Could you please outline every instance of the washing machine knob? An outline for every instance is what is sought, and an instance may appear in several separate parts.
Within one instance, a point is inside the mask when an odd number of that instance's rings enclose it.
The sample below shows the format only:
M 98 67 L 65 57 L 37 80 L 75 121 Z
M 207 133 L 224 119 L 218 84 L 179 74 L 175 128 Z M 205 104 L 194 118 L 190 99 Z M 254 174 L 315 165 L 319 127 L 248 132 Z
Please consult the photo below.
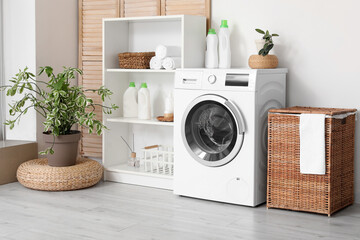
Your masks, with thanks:
M 215 75 L 211 75 L 208 77 L 208 81 L 210 84 L 214 84 L 216 81 L 216 76 Z

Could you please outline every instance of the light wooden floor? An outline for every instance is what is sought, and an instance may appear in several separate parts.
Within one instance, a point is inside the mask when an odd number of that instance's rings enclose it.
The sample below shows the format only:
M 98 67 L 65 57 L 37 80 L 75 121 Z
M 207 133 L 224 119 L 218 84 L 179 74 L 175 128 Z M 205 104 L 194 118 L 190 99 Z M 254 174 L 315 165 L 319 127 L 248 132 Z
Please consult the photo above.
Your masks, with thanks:
M 256 208 L 251 208 L 175 196 L 169 191 L 129 185 L 106 182 L 89 189 L 69 192 L 44 192 L 29 190 L 16 183 L 0 186 L 0 240 L 19 239 L 23 240 L 32 239 L 38 240 L 67 239 L 100 239 L 104 240 L 113 239 L 129 240 L 134 239 L 177 239 L 181 240 L 198 239 L 290 239 L 360 239 L 360 205 L 351 206 L 329 218 L 327 216 L 272 209 L 267 210 L 264 205 Z

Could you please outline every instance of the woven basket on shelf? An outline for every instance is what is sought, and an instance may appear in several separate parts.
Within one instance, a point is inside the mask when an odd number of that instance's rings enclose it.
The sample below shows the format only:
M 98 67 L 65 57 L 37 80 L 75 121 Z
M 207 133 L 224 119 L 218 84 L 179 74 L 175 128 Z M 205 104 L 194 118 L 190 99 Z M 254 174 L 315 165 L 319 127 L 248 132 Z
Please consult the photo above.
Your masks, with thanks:
M 268 126 L 268 173 L 267 196 L 267 207 L 312 212 L 330 215 L 354 202 L 354 144 L 355 122 L 355 114 L 349 115 L 344 118 L 336 118 L 336 115 L 351 113 L 355 113 L 357 109 L 315 108 L 303 107 L 293 107 L 282 109 L 273 109 L 269 111 Z M 300 174 L 300 148 L 299 127 L 300 113 L 326 114 L 328 116 L 325 121 L 326 175 Z
M 149 69 L 150 67 L 150 62 L 151 58 L 155 56 L 155 52 L 139 52 L 135 53 L 125 52 L 126 53 L 122 53 L 118 54 L 120 68 L 127 69 Z

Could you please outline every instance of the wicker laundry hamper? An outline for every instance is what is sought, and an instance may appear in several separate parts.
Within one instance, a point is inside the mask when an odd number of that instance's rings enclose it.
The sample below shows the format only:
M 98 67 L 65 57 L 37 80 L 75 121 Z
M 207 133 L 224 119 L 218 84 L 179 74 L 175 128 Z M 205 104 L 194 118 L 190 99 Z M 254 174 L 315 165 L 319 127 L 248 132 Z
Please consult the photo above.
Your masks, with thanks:
M 305 107 L 293 107 L 281 109 L 273 109 L 269 111 L 268 120 L 268 165 L 267 188 L 267 208 L 279 208 L 300 211 L 304 211 L 330 215 L 354 202 L 354 142 L 356 109 L 313 108 Z M 326 175 L 300 174 L 300 148 L 299 125 L 301 113 L 326 114 L 325 127 L 326 171 Z

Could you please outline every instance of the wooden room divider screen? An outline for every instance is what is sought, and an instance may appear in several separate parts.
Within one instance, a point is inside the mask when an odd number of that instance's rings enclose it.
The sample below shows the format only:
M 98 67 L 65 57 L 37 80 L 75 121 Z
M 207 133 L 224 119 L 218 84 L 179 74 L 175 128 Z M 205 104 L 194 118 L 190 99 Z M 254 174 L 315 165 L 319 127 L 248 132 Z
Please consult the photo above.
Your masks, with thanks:
M 79 84 L 89 89 L 98 88 L 102 85 L 102 18 L 130 17 L 147 16 L 172 15 L 186 14 L 189 15 L 201 15 L 207 17 L 207 26 L 210 27 L 211 0 L 78 0 L 79 6 L 79 68 L 83 70 L 83 76 L 79 78 Z M 82 136 L 80 149 L 81 156 L 96 157 L 102 157 L 102 137 L 95 134 L 88 134 L 87 129 L 81 128 Z M 97 94 L 91 93 L 87 93 L 87 97 L 92 98 L 95 103 L 101 103 L 101 99 Z M 99 120 L 102 119 L 102 110 L 97 108 L 95 112 Z

